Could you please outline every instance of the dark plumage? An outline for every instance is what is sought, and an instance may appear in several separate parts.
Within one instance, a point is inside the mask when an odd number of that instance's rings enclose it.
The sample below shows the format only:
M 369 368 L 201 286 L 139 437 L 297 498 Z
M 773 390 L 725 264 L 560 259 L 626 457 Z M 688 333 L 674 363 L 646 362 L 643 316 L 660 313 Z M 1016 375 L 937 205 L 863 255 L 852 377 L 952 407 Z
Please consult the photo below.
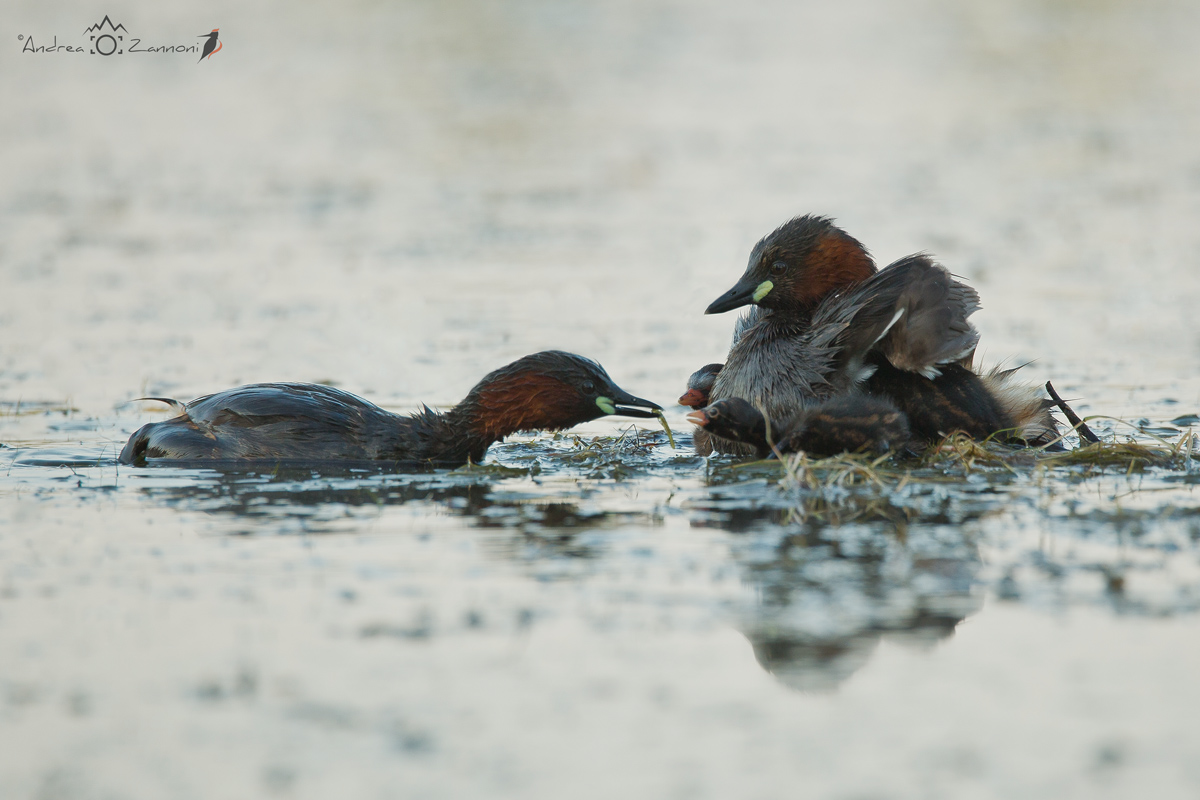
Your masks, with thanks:
M 773 420 L 791 418 L 806 408 L 833 397 L 862 392 L 889 399 L 907 415 L 914 436 L 928 439 L 960 429 L 980 438 L 1005 429 L 1013 429 L 1015 438 L 1041 443 L 1056 436 L 1055 423 L 1036 393 L 1011 381 L 1011 371 L 979 375 L 969 367 L 979 335 L 968 319 L 979 307 L 978 294 L 924 254 L 909 255 L 878 271 L 863 245 L 822 216 L 802 216 L 785 223 L 754 246 L 746 271 L 735 286 L 711 304 L 705 313 L 718 313 L 750 304 L 757 306 L 739 321 L 728 358 L 710 389 L 710 401 L 739 397 L 764 410 Z M 695 438 L 698 452 L 750 453 L 746 445 L 700 430 Z
M 870 360 L 878 368 L 866 381 L 867 392 L 887 397 L 908 415 L 914 436 L 924 440 L 935 440 L 957 430 L 977 439 L 984 439 L 997 432 L 1012 429 L 1015 423 L 995 397 L 988 392 L 981 378 L 969 369 L 957 364 L 945 365 L 938 376 L 932 379 L 896 368 L 880 353 L 872 353 Z
M 772 442 L 780 453 L 806 452 L 818 456 L 828 456 L 843 452 L 861 452 L 885 453 L 907 444 L 911 435 L 905 415 L 887 400 L 863 395 L 845 395 L 810 406 L 789 420 L 773 422 L 769 432 L 763 413 L 741 398 L 726 398 L 688 415 L 688 419 L 707 432 L 752 448 L 759 459 L 772 455 Z
M 546 351 L 524 357 L 485 376 L 456 407 L 442 414 L 426 407 L 411 416 L 395 415 L 349 393 L 321 385 L 290 383 L 249 385 L 206 396 L 185 405 L 177 418 L 143 426 L 131 437 L 120 455 L 120 463 L 143 465 L 148 459 L 272 461 L 377 460 L 454 466 L 481 461 L 490 445 L 517 431 L 564 429 L 609 414 L 651 418 L 660 407 L 619 389 L 599 364 L 583 357 L 559 351 Z

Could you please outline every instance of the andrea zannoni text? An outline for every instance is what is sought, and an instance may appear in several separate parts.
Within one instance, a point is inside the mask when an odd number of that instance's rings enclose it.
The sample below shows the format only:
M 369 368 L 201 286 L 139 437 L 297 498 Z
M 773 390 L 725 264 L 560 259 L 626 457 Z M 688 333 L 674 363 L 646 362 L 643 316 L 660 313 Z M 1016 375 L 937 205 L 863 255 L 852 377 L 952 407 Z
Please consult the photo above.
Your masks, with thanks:
M 203 41 L 172 44 L 150 43 L 146 37 L 132 37 L 124 23 L 113 22 L 107 14 L 101 21 L 86 28 L 77 41 L 64 40 L 61 44 L 57 33 L 48 41 L 43 37 L 40 42 L 32 35 L 19 34 L 17 38 L 22 44 L 20 52 L 34 54 L 81 54 L 105 56 L 122 56 L 128 54 L 200 54 L 199 62 L 209 59 L 223 48 L 223 42 L 219 42 L 219 28 L 214 28 L 209 32 L 195 37 Z

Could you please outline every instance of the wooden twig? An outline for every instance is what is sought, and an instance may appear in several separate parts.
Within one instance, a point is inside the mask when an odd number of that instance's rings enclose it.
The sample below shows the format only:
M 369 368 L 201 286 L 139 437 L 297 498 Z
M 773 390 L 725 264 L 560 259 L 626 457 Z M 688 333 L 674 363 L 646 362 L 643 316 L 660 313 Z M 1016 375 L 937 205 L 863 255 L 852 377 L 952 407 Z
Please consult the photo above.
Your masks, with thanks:
M 1080 437 L 1089 443 L 1099 443 L 1100 439 L 1091 430 L 1056 392 L 1051 382 L 1047 380 L 1046 389 L 1051 398 L 1066 417 L 1071 426 L 1079 433 Z

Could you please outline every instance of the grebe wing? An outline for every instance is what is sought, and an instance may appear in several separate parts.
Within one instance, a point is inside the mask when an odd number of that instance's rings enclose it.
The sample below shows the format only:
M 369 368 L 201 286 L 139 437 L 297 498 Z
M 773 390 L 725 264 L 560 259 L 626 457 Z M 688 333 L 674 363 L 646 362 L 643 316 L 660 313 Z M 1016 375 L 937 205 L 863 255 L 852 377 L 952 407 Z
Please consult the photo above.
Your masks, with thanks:
M 980 336 L 968 319 L 980 306 L 978 294 L 974 289 L 958 280 L 926 254 L 914 254 L 896 261 L 856 287 L 850 294 L 860 297 L 862 305 L 855 313 L 843 340 L 843 346 L 850 355 L 875 348 L 896 367 L 932 378 L 940 374 L 939 365 L 969 361 Z
M 277 422 L 283 419 L 300 418 L 336 428 L 357 425 L 365 416 L 388 413 L 348 392 L 318 384 L 284 383 L 271 383 L 242 386 L 199 398 L 186 405 L 186 415 L 193 423 L 204 426 L 231 425 L 249 427 Z

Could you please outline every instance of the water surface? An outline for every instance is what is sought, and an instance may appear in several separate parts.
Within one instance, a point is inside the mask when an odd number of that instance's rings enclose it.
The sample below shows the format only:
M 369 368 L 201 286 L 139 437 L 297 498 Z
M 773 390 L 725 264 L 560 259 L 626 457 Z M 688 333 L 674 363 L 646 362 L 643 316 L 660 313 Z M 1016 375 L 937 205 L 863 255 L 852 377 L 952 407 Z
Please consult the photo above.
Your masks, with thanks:
M 129 432 L 166 412 L 133 397 L 189 398 L 249 381 L 327 381 L 398 411 L 457 402 L 486 371 L 539 348 L 569 349 L 600 360 L 623 388 L 668 405 L 697 366 L 723 358 L 733 318 L 700 313 L 738 278 L 755 240 L 795 213 L 830 213 L 883 262 L 926 249 L 981 292 L 982 361 L 1022 364 L 1030 382 L 1051 381 L 1106 436 L 1173 443 L 1197 425 L 1200 230 L 1200 81 L 1190 36 L 1199 12 L 1188 2 L 1006 2 L 926 3 L 597 3 L 211 4 L 202 9 L 128 6 L 112 17 L 148 41 L 185 41 L 219 26 L 224 47 L 214 58 L 21 55 L 16 35 L 68 39 L 95 22 L 93 8 L 21 3 L 6 16 L 0 143 L 0 719 L 0 797 L 290 797 L 1195 797 L 1199 789 L 1196 666 L 1200 661 L 1200 515 L 1190 459 L 1165 467 L 895 466 L 885 482 L 798 487 L 777 467 L 695 458 L 681 410 L 670 411 L 680 450 L 649 425 L 599 420 L 564 435 L 514 436 L 477 469 L 410 474 L 347 470 L 131 469 L 114 462 Z

